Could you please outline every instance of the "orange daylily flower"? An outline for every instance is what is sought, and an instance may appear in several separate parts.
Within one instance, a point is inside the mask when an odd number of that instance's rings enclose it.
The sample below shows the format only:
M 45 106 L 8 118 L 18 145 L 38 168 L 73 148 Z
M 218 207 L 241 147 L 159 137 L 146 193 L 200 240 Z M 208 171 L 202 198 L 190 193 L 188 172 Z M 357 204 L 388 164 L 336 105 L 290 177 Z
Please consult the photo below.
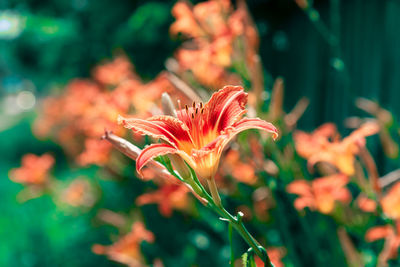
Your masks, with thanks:
M 198 24 L 192 10 L 188 4 L 184 2 L 177 2 L 174 6 L 172 10 L 172 14 L 177 20 L 171 25 L 170 30 L 170 34 L 177 35 L 178 33 L 182 33 L 193 36 L 199 36 L 203 35 L 203 31 Z
M 287 186 L 287 190 L 289 193 L 296 194 L 299 196 L 295 201 L 294 205 L 297 210 L 301 210 L 308 206 L 312 210 L 317 210 L 325 214 L 332 212 L 335 206 L 335 202 L 338 201 L 344 203 L 350 202 L 351 198 L 351 193 L 345 186 L 349 183 L 349 178 L 343 174 L 335 174 L 329 176 L 318 178 L 312 181 L 300 180 L 294 181 Z
M 51 136 L 60 144 L 69 155 L 77 159 L 78 163 L 82 165 L 90 164 L 105 165 L 109 160 L 111 146 L 106 142 L 98 141 L 106 129 L 120 136 L 126 135 L 127 130 L 121 127 L 116 126 L 115 122 L 119 114 L 126 114 L 133 111 L 138 117 L 146 117 L 153 113 L 160 113 L 155 100 L 160 98 L 164 91 L 170 92 L 174 89 L 165 74 L 161 74 L 149 83 L 143 83 L 134 71 L 134 67 L 127 58 L 121 56 L 108 63 L 96 67 L 93 73 L 93 79 L 75 79 L 68 84 L 65 91 L 59 96 L 45 99 L 41 115 L 35 122 L 34 130 L 35 134 L 41 137 Z
M 90 183 L 85 179 L 81 178 L 77 178 L 71 182 L 68 186 L 62 193 L 61 197 L 61 201 L 71 206 L 76 207 L 92 207 L 96 200 L 96 196 L 94 191 Z
M 204 106 L 201 102 L 198 106 L 194 102 L 192 107 L 185 106 L 185 109 L 177 111 L 177 118 L 164 115 L 151 117 L 146 120 L 133 118 L 128 119 L 120 117 L 119 122 L 136 133 L 162 139 L 165 143 L 153 144 L 143 149 L 136 162 L 137 171 L 140 173 L 142 167 L 154 157 L 167 154 L 177 154 L 190 165 L 199 176 L 203 178 L 210 179 L 215 175 L 223 149 L 236 134 L 248 129 L 260 129 L 272 133 L 275 139 L 278 134 L 276 128 L 270 123 L 257 118 L 242 118 L 246 111 L 245 106 L 247 99 L 247 95 L 241 86 L 227 86 L 212 95 L 211 99 Z
M 206 37 L 206 35 L 212 35 L 217 36 L 226 33 L 227 29 L 224 16 L 228 13 L 231 5 L 229 0 L 212 0 L 196 4 L 193 8 L 186 2 L 177 2 L 172 9 L 172 14 L 177 20 L 171 25 L 170 30 L 171 34 L 175 35 L 181 33 L 193 38 Z
M 258 59 L 257 53 L 259 40 L 257 31 L 252 22 L 249 15 L 244 1 L 238 2 L 237 7 L 234 11 L 230 0 L 210 0 L 192 6 L 185 2 L 179 2 L 175 4 L 172 13 L 176 20 L 171 26 L 170 31 L 173 35 L 180 33 L 191 39 L 187 43 L 184 48 L 180 48 L 176 54 L 176 58 L 183 76 L 186 71 L 190 71 L 198 82 L 212 89 L 219 88 L 224 84 L 231 83 L 235 83 L 241 78 L 236 74 L 232 73 L 229 69 L 234 61 L 245 60 L 249 73 L 257 72 L 254 70 L 255 63 Z
M 183 210 L 188 207 L 189 199 L 187 194 L 190 192 L 187 186 L 180 184 L 164 184 L 157 190 L 153 192 L 144 194 L 140 196 L 136 199 L 136 204 L 140 206 L 153 203 L 157 203 L 159 208 L 160 213 L 166 217 L 171 217 L 173 209 Z
M 240 155 L 239 151 L 232 149 L 226 154 L 225 159 L 223 162 L 223 166 L 224 167 L 220 168 L 224 170 L 224 174 L 231 174 L 234 178 L 240 182 L 246 183 L 251 185 L 256 183 L 257 179 L 256 174 L 255 176 L 254 163 L 253 165 L 249 163 L 243 163 L 240 159 Z
M 397 182 L 396 184 L 392 186 L 388 192 L 381 200 L 382 209 L 387 216 L 393 219 L 400 219 L 400 182 Z
M 93 77 L 98 81 L 103 84 L 108 85 L 116 85 L 125 80 L 128 79 L 136 78 L 133 71 L 134 69 L 133 65 L 129 61 L 127 57 L 123 55 L 121 55 L 112 60 L 112 61 L 96 67 L 93 71 Z
M 97 254 L 107 255 L 111 259 L 117 262 L 125 264 L 131 267 L 138 267 L 144 265 L 143 258 L 140 251 L 140 244 L 143 240 L 151 243 L 154 242 L 154 237 L 153 233 L 147 230 L 142 222 L 137 222 L 133 224 L 131 232 L 126 235 L 113 244 L 109 246 L 105 246 L 96 244 L 92 247 L 92 251 Z
M 181 49 L 176 52 L 176 57 L 182 70 L 190 70 L 198 81 L 202 84 L 212 89 L 221 87 L 223 84 L 230 83 L 238 83 L 240 79 L 236 74 L 227 72 L 225 68 L 231 64 L 231 56 L 232 48 L 230 43 L 225 37 L 223 41 L 218 41 L 208 44 L 202 44 L 202 46 L 195 50 L 191 49 Z
M 101 166 L 107 163 L 108 162 L 112 146 L 110 143 L 103 140 L 95 139 L 86 139 L 85 142 L 85 151 L 79 155 L 78 159 L 78 163 L 82 165 L 95 164 Z
M 24 184 L 29 185 L 41 185 L 46 183 L 49 176 L 49 172 L 51 168 L 54 164 L 54 157 L 48 154 L 43 154 L 42 156 L 38 156 L 33 154 L 25 154 L 22 159 L 22 165 L 20 168 L 12 169 L 9 174 L 10 179 L 15 182 Z
M 312 134 L 308 134 L 301 131 L 294 132 L 294 138 L 296 149 L 300 156 L 308 159 L 308 163 L 311 167 L 319 162 L 326 162 L 331 164 L 338 168 L 343 173 L 347 175 L 353 175 L 355 171 L 354 164 L 356 155 L 359 154 L 359 146 L 365 146 L 366 141 L 365 137 L 378 133 L 379 127 L 375 122 L 367 122 L 358 129 L 354 131 L 347 137 L 340 141 L 338 138 L 338 134 L 336 128 L 333 124 L 325 124 L 317 129 Z
M 400 221 L 397 221 L 395 228 L 391 225 L 379 226 L 374 227 L 368 230 L 365 236 L 366 241 L 371 242 L 381 239 L 385 239 L 385 244 L 383 249 L 379 256 L 378 262 L 380 262 L 380 266 L 384 265 L 389 259 L 396 259 L 398 256 L 398 251 L 400 247 Z

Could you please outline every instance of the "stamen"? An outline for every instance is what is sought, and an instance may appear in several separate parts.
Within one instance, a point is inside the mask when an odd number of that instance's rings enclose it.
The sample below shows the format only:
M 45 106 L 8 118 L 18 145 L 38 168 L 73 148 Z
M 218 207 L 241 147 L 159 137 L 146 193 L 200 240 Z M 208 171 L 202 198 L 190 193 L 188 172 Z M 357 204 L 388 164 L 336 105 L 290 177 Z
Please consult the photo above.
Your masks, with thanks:
M 199 105 L 200 107 L 201 110 L 203 107 L 203 103 L 201 101 Z
M 198 112 L 198 108 L 195 109 L 195 113 L 197 116 Z
M 200 113 L 203 114 L 204 114 L 204 108 L 201 108 L 201 109 Z
M 191 116 L 192 119 L 196 118 L 194 117 L 194 113 L 192 113 Z
M 196 105 L 195 101 L 193 101 L 192 106 L 194 110 L 196 106 Z
M 189 111 L 188 108 L 188 107 L 185 103 L 185 108 L 187 115 Z

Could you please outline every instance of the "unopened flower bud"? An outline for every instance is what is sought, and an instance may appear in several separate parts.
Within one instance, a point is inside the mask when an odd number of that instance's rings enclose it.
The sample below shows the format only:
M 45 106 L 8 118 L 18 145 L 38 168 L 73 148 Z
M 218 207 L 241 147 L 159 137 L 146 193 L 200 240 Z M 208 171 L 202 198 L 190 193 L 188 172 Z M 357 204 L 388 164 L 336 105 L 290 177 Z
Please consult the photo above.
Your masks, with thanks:
M 164 92 L 162 95 L 161 99 L 162 109 L 165 115 L 169 115 L 175 117 L 177 117 L 177 113 L 176 112 L 175 107 L 168 93 Z
M 180 174 L 183 179 L 187 179 L 191 177 L 191 174 L 183 159 L 179 156 L 178 155 L 170 154 L 168 156 L 172 163 L 172 164 L 179 174 Z M 168 93 L 164 92 L 161 99 L 162 107 L 164 114 L 172 116 L 177 117 L 177 113 L 176 112 L 175 107 Z
M 171 161 L 172 164 L 181 177 L 185 180 L 191 177 L 191 174 L 186 164 L 183 159 L 180 156 L 173 154 L 168 155 L 168 156 Z

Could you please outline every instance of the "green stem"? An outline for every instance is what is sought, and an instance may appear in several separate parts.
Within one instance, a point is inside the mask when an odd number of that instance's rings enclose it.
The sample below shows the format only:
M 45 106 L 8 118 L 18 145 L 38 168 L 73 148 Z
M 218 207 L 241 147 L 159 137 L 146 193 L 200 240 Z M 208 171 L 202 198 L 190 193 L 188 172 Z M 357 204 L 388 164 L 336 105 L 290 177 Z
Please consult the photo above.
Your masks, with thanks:
M 221 199 L 220 198 L 217 187 L 215 181 L 214 177 L 211 177 L 211 179 L 207 179 L 208 184 L 210 192 L 216 206 L 221 207 L 222 207 Z
M 222 205 L 218 206 L 210 199 L 211 200 L 209 203 L 211 208 L 216 212 L 222 217 L 228 220 L 229 222 L 236 230 L 246 242 L 254 251 L 259 258 L 265 263 L 265 266 L 269 267 L 273 267 L 273 266 L 265 248 L 262 247 L 256 240 L 248 231 L 244 225 L 241 220 L 241 215 L 239 218 L 232 215 L 227 211 L 226 211 Z
M 273 267 L 273 266 L 265 248 L 262 247 L 256 240 L 247 230 L 243 224 L 241 219 L 243 215 L 240 213 L 236 216 L 231 215 L 222 205 L 218 190 L 216 186 L 214 177 L 211 179 L 207 179 L 211 195 L 211 197 L 208 193 L 204 188 L 198 179 L 194 171 L 190 168 L 193 178 L 203 192 L 203 196 L 208 202 L 208 207 L 209 207 L 220 216 L 228 221 L 232 227 L 236 229 L 236 230 L 253 250 L 260 259 L 264 262 L 266 267 Z
M 233 238 L 233 230 L 232 223 L 229 223 L 229 240 L 231 248 L 231 255 L 230 266 L 233 267 L 234 267 L 235 256 L 234 255 Z

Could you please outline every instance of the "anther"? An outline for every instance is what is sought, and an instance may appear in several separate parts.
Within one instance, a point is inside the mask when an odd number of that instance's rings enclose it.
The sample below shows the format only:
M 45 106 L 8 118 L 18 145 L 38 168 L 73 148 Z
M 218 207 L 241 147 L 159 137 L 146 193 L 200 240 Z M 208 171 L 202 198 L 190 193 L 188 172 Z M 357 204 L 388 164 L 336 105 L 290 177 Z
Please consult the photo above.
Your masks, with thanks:
M 193 109 L 195 109 L 196 103 L 193 101 L 192 105 Z
M 194 117 L 194 113 L 191 114 L 192 119 L 196 118 Z
M 188 107 L 185 103 L 185 108 L 187 114 L 188 112 Z
M 201 101 L 199 105 L 200 107 L 201 110 L 203 107 L 203 103 Z
M 195 113 L 197 116 L 198 112 L 198 108 L 195 109 Z

